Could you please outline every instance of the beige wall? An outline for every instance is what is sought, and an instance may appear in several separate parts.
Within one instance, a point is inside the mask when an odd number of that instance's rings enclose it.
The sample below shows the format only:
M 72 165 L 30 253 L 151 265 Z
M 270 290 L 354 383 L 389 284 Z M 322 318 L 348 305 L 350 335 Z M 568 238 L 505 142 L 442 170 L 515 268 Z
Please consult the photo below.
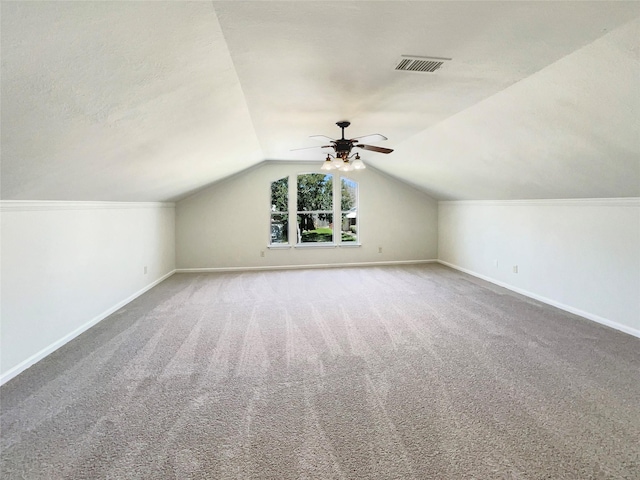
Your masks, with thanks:
M 175 264 L 174 222 L 175 212 L 172 204 L 100 202 L 6 202 L 2 204 L 1 258 L 1 315 L 2 325 L 1 348 L 1 380 L 6 381 L 79 334 L 173 271 Z
M 270 202 L 270 183 L 284 176 L 302 173 L 320 172 L 320 163 L 265 162 L 256 168 L 216 184 L 176 204 L 176 256 L 177 268 L 213 268 L 258 267 L 424 260 L 436 259 L 437 253 L 437 203 L 427 195 L 401 182 L 392 179 L 370 168 L 357 172 L 351 172 L 346 176 L 359 182 L 359 211 L 360 247 L 306 248 L 268 249 L 270 226 L 269 220 Z
M 439 206 L 439 259 L 481 277 L 567 310 L 640 337 L 640 198 L 615 199 L 441 202 Z M 514 273 L 513 268 L 517 264 L 518 272 Z

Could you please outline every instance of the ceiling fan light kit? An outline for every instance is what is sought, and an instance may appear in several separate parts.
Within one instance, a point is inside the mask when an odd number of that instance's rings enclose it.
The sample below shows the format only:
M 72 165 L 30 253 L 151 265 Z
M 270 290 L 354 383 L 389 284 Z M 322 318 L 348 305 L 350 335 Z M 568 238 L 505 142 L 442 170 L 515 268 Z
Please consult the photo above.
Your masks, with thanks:
M 345 172 L 356 170 L 361 170 L 366 168 L 358 153 L 355 154 L 347 159 L 343 159 L 339 157 L 332 157 L 331 155 L 327 155 L 327 157 L 321 166 L 321 170 L 329 171 L 330 170 L 339 170 Z
M 328 138 L 330 141 L 330 145 L 326 145 L 319 147 L 310 147 L 313 148 L 333 148 L 335 155 L 328 154 L 320 169 L 325 171 L 334 170 L 339 170 L 345 172 L 356 170 L 361 170 L 366 168 L 358 153 L 351 154 L 352 148 L 359 148 L 380 153 L 388 154 L 394 151 L 392 149 L 359 143 L 363 138 L 370 137 L 375 137 L 379 140 L 388 140 L 385 136 L 378 134 L 373 134 L 351 139 L 346 139 L 344 135 L 344 129 L 350 125 L 350 121 L 340 121 L 335 124 L 342 129 L 342 137 L 336 140 L 320 135 L 313 135 L 312 138 L 316 137 Z

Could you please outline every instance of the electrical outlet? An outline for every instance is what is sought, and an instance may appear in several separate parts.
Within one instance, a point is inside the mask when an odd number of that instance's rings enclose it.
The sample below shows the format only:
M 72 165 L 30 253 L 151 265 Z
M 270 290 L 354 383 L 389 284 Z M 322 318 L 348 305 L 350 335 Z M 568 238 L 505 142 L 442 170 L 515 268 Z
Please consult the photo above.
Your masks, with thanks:
M 518 271 L 518 267 L 519 266 L 515 265 L 513 267 L 513 273 L 516 273 L 517 275 Z
M 381 254 L 382 252 L 382 247 L 378 247 L 378 253 Z
M 499 265 L 498 260 L 499 259 L 496 259 L 494 260 L 495 268 L 498 268 Z
M 260 254 L 261 257 L 265 257 L 265 252 L 263 251 L 261 251 Z
M 146 266 L 144 266 L 144 274 L 147 274 L 148 272 L 148 267 Z

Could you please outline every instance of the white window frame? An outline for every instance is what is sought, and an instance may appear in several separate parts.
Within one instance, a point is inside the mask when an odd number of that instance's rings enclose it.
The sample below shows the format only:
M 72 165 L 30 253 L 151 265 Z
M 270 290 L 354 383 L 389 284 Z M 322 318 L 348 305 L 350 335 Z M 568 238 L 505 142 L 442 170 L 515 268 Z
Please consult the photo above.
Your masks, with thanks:
M 297 210 L 298 205 L 297 192 L 298 179 L 300 175 L 321 173 L 323 172 L 306 171 L 288 175 L 288 212 L 271 212 L 271 183 L 286 177 L 280 177 L 269 182 L 269 239 L 267 248 L 271 249 L 308 248 L 328 248 L 345 247 L 349 248 L 360 247 L 360 213 L 359 208 L 360 182 L 350 177 L 343 176 L 337 172 L 330 172 L 333 178 L 332 193 L 332 210 L 302 211 Z M 301 242 L 298 230 L 298 214 L 318 214 L 332 214 L 333 224 L 332 242 Z M 343 178 L 356 183 L 356 197 L 355 202 L 357 210 L 356 242 L 342 242 L 342 194 L 341 190 Z M 288 214 L 288 243 L 271 243 L 271 217 L 273 213 Z M 336 233 L 336 219 L 339 229 Z M 291 243 L 294 238 L 296 243 Z

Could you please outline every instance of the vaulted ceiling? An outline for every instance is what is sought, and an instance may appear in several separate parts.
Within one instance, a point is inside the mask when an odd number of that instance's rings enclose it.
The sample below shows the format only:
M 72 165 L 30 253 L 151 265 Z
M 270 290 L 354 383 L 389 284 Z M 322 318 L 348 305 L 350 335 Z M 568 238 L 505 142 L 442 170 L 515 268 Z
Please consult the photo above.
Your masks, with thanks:
M 323 160 L 323 150 L 290 150 L 318 144 L 309 135 L 340 136 L 335 121 L 351 120 L 347 136 L 381 133 L 390 139 L 382 145 L 396 150 L 390 155 L 362 152 L 365 162 L 420 188 L 438 199 L 594 198 L 640 196 L 640 2 L 428 2 L 378 1 L 82 2 L 1 2 L 2 82 L 1 89 L 2 199 L 151 201 L 180 199 L 203 187 L 266 160 Z M 434 74 L 395 71 L 400 55 L 448 57 L 452 59 Z

